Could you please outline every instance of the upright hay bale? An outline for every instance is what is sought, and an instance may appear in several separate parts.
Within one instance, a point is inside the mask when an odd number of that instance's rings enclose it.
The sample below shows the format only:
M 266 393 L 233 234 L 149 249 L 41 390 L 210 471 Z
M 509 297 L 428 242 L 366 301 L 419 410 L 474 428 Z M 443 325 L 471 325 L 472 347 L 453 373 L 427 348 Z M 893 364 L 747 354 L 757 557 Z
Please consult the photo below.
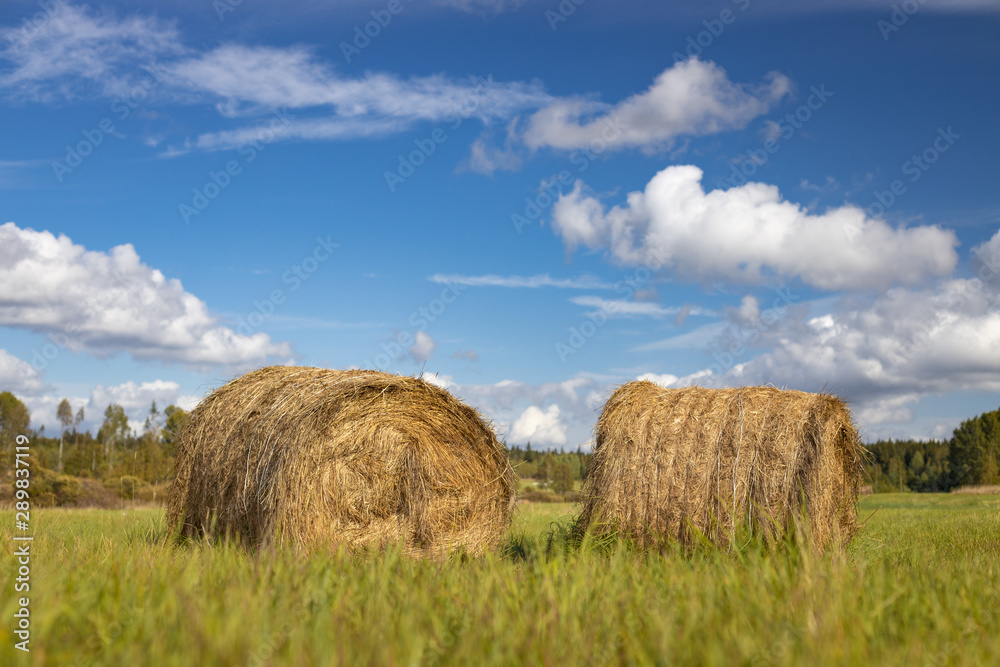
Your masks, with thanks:
M 636 381 L 619 387 L 608 401 L 597 424 L 594 455 L 584 486 L 584 505 L 579 524 L 580 529 L 591 527 L 599 534 L 620 531 L 645 548 L 671 538 L 690 545 L 694 538 L 692 527 L 718 544 L 729 544 L 739 524 L 748 527 L 769 542 L 779 538 L 803 516 L 808 517 L 807 533 L 817 548 L 850 539 L 856 529 L 856 502 L 862 469 L 862 449 L 847 406 L 834 396 L 749 386 L 737 389 L 663 388 L 648 381 Z
M 380 546 L 401 541 L 410 555 L 441 555 L 457 547 L 476 554 L 497 544 L 508 525 L 516 487 L 507 452 L 478 413 L 443 390 L 419 379 L 370 371 L 344 371 L 278 366 L 251 372 L 214 391 L 191 413 L 182 430 L 177 456 L 177 471 L 168 502 L 169 522 L 187 536 L 213 531 L 241 537 L 251 544 L 291 543 L 304 546 L 347 544 Z

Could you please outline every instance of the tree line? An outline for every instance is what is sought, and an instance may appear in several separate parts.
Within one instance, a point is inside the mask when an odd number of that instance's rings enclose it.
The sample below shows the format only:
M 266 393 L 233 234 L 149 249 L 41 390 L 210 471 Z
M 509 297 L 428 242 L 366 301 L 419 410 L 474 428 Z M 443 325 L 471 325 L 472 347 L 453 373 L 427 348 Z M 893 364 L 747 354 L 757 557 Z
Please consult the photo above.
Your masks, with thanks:
M 867 467 L 867 474 L 875 492 L 901 491 L 934 492 L 945 492 L 961 486 L 1000 485 L 1000 408 L 962 422 L 949 440 L 916 441 L 912 440 L 881 440 L 867 446 L 872 455 Z
M 30 410 L 8 390 L 0 393 L 0 477 L 10 477 L 16 435 L 32 435 L 33 465 L 70 476 L 105 480 L 129 476 L 150 484 L 166 483 L 172 478 L 177 439 L 187 412 L 172 404 L 162 411 L 153 401 L 141 429 L 132 429 L 122 405 L 111 403 L 104 411 L 102 424 L 95 435 L 79 428 L 86 417 L 83 407 L 74 412 L 67 398 L 59 403 L 56 414 L 60 427 L 58 437 L 46 435 L 44 426 L 36 431 L 30 428 Z M 881 440 L 867 445 L 866 477 L 875 492 L 905 491 L 928 492 L 945 492 L 960 486 L 1000 485 L 1000 412 L 1000 408 L 962 422 L 949 440 Z M 570 498 L 585 477 L 592 455 L 577 448 L 575 452 L 534 450 L 529 442 L 523 447 L 516 445 L 508 448 L 510 460 L 520 478 L 534 480 L 540 488 Z
M 32 436 L 31 449 L 32 466 L 75 477 L 107 479 L 129 476 L 153 484 L 169 481 L 173 474 L 175 448 L 180 428 L 187 413 L 173 404 L 162 411 L 153 400 L 141 430 L 133 429 L 122 405 L 112 403 L 105 408 L 103 421 L 96 435 L 79 428 L 87 415 L 82 407 L 74 413 L 67 398 L 58 403 L 56 414 L 60 426 L 59 437 L 49 437 L 42 426 L 38 431 L 30 429 L 30 410 L 8 390 L 0 393 L 0 467 L 5 477 L 10 474 L 15 440 L 18 434 Z

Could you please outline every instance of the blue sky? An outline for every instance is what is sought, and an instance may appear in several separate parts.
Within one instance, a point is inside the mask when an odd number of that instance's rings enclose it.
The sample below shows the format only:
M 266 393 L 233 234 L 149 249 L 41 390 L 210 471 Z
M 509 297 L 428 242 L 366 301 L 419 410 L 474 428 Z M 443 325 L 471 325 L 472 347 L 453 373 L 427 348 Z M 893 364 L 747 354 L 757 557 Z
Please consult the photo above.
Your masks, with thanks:
M 996 156 L 1000 147 L 1000 13 L 992 0 L 811 2 L 794 9 L 762 0 L 692 3 L 452 0 L 431 2 L 87 2 L 4 2 L 0 19 L 0 382 L 32 408 L 33 426 L 56 432 L 55 405 L 66 396 L 95 428 L 108 402 L 120 402 L 138 427 L 151 400 L 191 407 L 210 390 L 245 370 L 276 362 L 423 374 L 484 411 L 511 444 L 587 448 L 600 406 L 616 385 L 643 376 L 668 386 L 770 384 L 846 397 L 866 437 L 947 437 L 960 420 L 997 407 L 1000 384 L 1000 204 L 996 194 Z

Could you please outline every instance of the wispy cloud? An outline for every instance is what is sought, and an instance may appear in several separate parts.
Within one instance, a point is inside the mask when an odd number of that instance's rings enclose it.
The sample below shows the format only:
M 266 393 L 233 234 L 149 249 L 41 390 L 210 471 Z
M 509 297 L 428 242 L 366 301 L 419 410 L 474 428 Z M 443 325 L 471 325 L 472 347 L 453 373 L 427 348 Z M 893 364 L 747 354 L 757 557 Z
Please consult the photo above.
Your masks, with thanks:
M 569 299 L 573 304 L 594 308 L 612 318 L 624 318 L 647 317 L 660 318 L 679 315 L 682 311 L 687 315 L 717 315 L 698 306 L 670 307 L 664 307 L 649 301 L 610 300 L 595 296 L 580 296 Z
M 435 274 L 427 278 L 433 282 L 444 284 L 455 284 L 479 287 L 532 288 L 551 287 L 563 289 L 612 289 L 611 285 L 593 276 L 584 276 L 566 279 L 553 278 L 548 274 L 540 274 L 532 276 L 503 276 L 492 274 L 477 276 L 468 276 L 457 274 Z
M 598 102 L 595 95 L 584 94 L 560 98 L 550 95 L 539 82 L 447 77 L 442 74 L 406 78 L 378 71 L 351 77 L 309 47 L 225 43 L 207 50 L 185 45 L 175 23 L 136 13 L 125 17 L 79 5 L 59 2 L 46 21 L 34 31 L 16 27 L 0 28 L 0 61 L 11 65 L 0 73 L 0 93 L 15 102 L 63 103 L 82 98 L 120 98 L 153 73 L 157 84 L 148 94 L 159 103 L 189 106 L 213 106 L 231 127 L 205 129 L 180 140 L 155 142 L 166 143 L 165 157 L 193 150 L 229 149 L 254 138 L 261 130 L 253 117 L 279 109 L 296 111 L 291 121 L 274 133 L 274 140 L 326 141 L 378 137 L 409 130 L 420 123 L 452 123 L 462 119 L 478 119 L 486 129 L 473 146 L 468 168 L 476 171 L 515 170 L 538 148 L 570 150 L 604 139 L 609 148 L 654 150 L 670 145 L 676 137 L 701 135 L 741 128 L 781 99 L 791 88 L 788 78 L 773 72 L 760 83 L 733 83 L 716 64 L 693 59 L 671 65 L 647 89 L 616 104 Z M 447 4 L 469 10 L 499 11 L 514 4 L 495 0 L 450 0 Z M 489 142 L 500 126 L 506 127 L 500 148 Z
M 632 348 L 631 351 L 638 352 L 645 352 L 669 350 L 694 349 L 703 349 L 727 330 L 729 324 L 725 322 L 714 322 L 698 327 L 691 331 Z
M 176 56 L 183 52 L 178 32 L 174 24 L 153 17 L 137 15 L 122 19 L 107 11 L 100 12 L 68 3 L 57 2 L 45 19 L 29 29 L 25 26 L 0 28 L 0 60 L 9 63 L 9 68 L 0 74 L 0 90 L 6 90 L 11 97 L 19 101 L 48 102 L 95 96 L 115 97 L 126 94 L 133 83 L 140 77 L 149 75 L 141 67 L 153 65 L 160 58 Z

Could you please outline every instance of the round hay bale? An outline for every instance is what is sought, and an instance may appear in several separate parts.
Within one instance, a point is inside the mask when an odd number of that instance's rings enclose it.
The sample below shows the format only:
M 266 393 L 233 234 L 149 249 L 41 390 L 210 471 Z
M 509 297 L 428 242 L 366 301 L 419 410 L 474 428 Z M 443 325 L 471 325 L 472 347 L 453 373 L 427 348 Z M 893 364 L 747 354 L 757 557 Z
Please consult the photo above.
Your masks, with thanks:
M 303 546 L 348 544 L 379 547 L 400 541 L 412 556 L 440 555 L 457 548 L 475 554 L 497 545 L 508 525 L 515 496 L 515 479 L 505 448 L 477 412 L 438 387 L 415 378 L 361 370 L 347 371 L 278 366 L 260 369 L 233 380 L 206 397 L 186 420 L 179 441 L 175 477 L 168 503 L 168 520 L 185 536 L 213 533 L 238 536 L 252 545 L 290 543 Z
M 727 545 L 736 535 L 738 526 L 747 527 L 770 543 L 783 537 L 792 526 L 798 526 L 817 548 L 851 539 L 857 524 L 856 502 L 862 471 L 862 446 L 847 406 L 835 396 L 761 387 L 726 389 L 687 388 L 667 389 L 645 380 L 621 385 L 607 402 L 597 424 L 594 455 L 584 485 L 584 504 L 578 528 L 602 534 L 617 533 L 627 535 L 643 548 L 675 539 L 688 546 L 701 534 L 717 544 Z

